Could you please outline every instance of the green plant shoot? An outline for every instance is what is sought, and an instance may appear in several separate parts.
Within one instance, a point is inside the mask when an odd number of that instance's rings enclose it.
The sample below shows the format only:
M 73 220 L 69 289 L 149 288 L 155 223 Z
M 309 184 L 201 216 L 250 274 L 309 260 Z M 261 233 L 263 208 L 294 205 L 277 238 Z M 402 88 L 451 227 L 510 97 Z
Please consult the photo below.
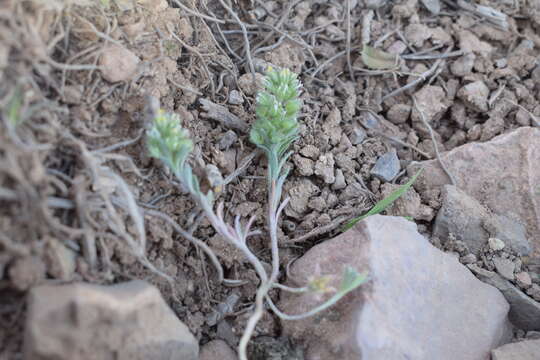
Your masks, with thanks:
M 372 215 L 378 214 L 385 210 L 389 206 L 396 200 L 404 194 L 411 187 L 418 177 L 423 170 L 424 169 L 420 169 L 408 182 L 402 185 L 388 196 L 378 202 L 365 214 L 355 218 L 351 220 L 342 228 L 342 232 L 346 231 L 353 227 L 356 223 Z

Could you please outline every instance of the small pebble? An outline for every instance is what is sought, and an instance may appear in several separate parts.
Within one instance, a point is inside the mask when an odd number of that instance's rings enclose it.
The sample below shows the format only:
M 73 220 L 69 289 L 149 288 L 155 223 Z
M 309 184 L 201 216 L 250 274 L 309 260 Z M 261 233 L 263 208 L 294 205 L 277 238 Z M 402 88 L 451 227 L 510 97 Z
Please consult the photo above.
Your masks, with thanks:
M 103 78 L 111 83 L 130 80 L 135 74 L 140 60 L 136 55 L 124 47 L 116 44 L 110 44 L 102 52 L 98 62 Z
M 514 274 L 515 266 L 513 262 L 508 259 L 504 259 L 499 257 L 493 257 L 493 262 L 498 273 L 503 277 L 508 280 L 513 281 L 515 278 Z
M 346 187 L 346 183 L 344 175 L 342 170 L 340 169 L 336 169 L 335 174 L 335 181 L 333 185 L 332 183 L 332 189 L 335 190 L 340 190 Z
M 530 275 L 526 272 L 521 272 L 515 275 L 516 281 L 517 284 L 520 288 L 525 289 L 529 288 L 532 284 L 532 281 Z
M 472 264 L 476 262 L 477 260 L 476 256 L 473 254 L 467 254 L 469 255 L 462 256 L 460 259 L 461 263 L 466 265 L 468 264 Z
M 237 135 L 234 131 L 230 130 L 228 130 L 221 138 L 219 141 L 218 146 L 220 150 L 226 150 L 231 146 L 237 141 Z
M 243 104 L 244 100 L 242 96 L 239 91 L 235 90 L 231 90 L 229 94 L 229 97 L 228 102 L 233 105 L 238 105 Z
M 489 248 L 493 251 L 498 251 L 502 250 L 505 246 L 505 245 L 503 241 L 497 238 L 489 238 L 488 242 L 489 246 Z
M 371 174 L 382 181 L 389 182 L 393 180 L 398 174 L 400 170 L 400 163 L 396 153 L 395 149 L 392 150 L 379 157 L 375 164 L 371 170 Z
M 532 285 L 529 289 L 525 292 L 535 300 L 538 301 L 540 301 L 540 285 L 536 284 L 532 284 Z
M 352 132 L 350 140 L 353 145 L 358 145 L 362 143 L 365 139 L 367 135 L 364 129 L 363 129 L 359 127 L 355 127 Z

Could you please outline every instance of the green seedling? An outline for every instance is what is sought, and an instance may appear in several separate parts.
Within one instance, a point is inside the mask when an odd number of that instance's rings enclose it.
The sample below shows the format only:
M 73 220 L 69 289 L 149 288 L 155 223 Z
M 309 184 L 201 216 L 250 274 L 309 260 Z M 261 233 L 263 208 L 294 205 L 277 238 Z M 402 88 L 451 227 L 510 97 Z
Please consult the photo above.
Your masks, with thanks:
M 370 216 L 381 213 L 383 211 L 388 207 L 396 200 L 408 191 L 409 188 L 411 187 L 423 170 L 424 169 L 420 169 L 408 182 L 402 185 L 388 196 L 378 202 L 365 214 L 355 218 L 351 220 L 343 227 L 342 232 L 346 231 L 353 227 L 356 223 Z
M 168 166 L 204 213 L 217 233 L 239 249 L 254 268 L 261 281 L 255 297 L 255 305 L 240 342 L 238 351 L 240 360 L 247 360 L 247 346 L 257 323 L 263 315 L 265 300 L 278 317 L 285 319 L 298 319 L 313 315 L 331 306 L 348 293 L 355 289 L 367 280 L 367 275 L 358 273 L 353 268 L 345 268 L 340 287 L 336 290 L 328 286 L 328 280 L 325 276 L 313 279 L 305 288 L 292 288 L 277 283 L 279 272 L 278 221 L 290 198 L 281 201 L 283 185 L 288 174 L 283 166 L 292 153 L 288 149 L 298 136 L 299 126 L 297 118 L 301 105 L 299 98 L 301 84 L 296 75 L 288 70 L 276 70 L 269 68 L 264 83 L 264 90 L 258 94 L 256 108 L 257 118 L 250 133 L 250 141 L 265 152 L 268 162 L 267 176 L 268 190 L 268 236 L 272 259 L 271 273 L 267 272 L 261 261 L 254 255 L 247 245 L 246 239 L 261 232 L 250 230 L 255 218 L 251 217 L 243 227 L 239 215 L 235 218 L 234 225 L 227 224 L 224 219 L 223 202 L 214 207 L 214 196 L 211 190 L 206 193 L 202 193 L 199 180 L 188 163 L 188 158 L 194 145 L 178 116 L 161 111 L 154 117 L 152 128 L 147 132 L 149 152 L 151 156 L 159 159 Z M 319 293 L 336 292 L 328 300 L 305 314 L 293 315 L 284 314 L 277 309 L 268 295 L 271 288 L 298 293 L 303 292 Z

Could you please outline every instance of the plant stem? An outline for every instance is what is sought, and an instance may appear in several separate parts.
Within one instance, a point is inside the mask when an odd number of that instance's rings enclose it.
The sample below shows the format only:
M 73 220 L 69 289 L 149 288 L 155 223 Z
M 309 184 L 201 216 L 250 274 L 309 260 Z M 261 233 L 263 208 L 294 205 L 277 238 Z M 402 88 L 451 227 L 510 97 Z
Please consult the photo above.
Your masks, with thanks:
M 270 242 L 272 257 L 272 272 L 270 278 L 262 282 L 256 294 L 255 304 L 255 308 L 253 313 L 249 319 L 239 345 L 239 356 L 240 360 L 247 360 L 247 347 L 257 323 L 262 318 L 264 307 L 264 300 L 270 290 L 276 282 L 279 272 L 279 253 L 277 231 L 277 225 L 280 209 L 276 208 L 280 199 L 276 199 L 277 189 L 277 182 L 274 175 L 274 170 L 270 165 L 268 168 L 268 178 L 270 182 L 268 198 L 268 225 L 270 237 Z

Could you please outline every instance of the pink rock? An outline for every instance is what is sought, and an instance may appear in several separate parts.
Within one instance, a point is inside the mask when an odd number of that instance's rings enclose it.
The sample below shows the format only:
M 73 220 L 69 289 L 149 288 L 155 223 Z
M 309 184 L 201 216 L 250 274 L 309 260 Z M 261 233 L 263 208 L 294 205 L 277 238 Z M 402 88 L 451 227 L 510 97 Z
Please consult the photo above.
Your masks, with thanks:
M 221 340 L 213 340 L 202 346 L 200 351 L 199 360 L 236 360 L 238 359 L 235 352 L 231 349 L 225 341 Z
M 103 51 L 99 59 L 99 64 L 103 78 L 110 82 L 128 81 L 135 75 L 140 59 L 134 54 L 123 46 L 113 44 L 108 46 Z
M 81 360 L 107 359 L 130 360 L 144 360 L 149 359 L 160 360 L 173 359 L 198 360 L 198 343 L 188 329 L 167 305 L 156 287 L 142 281 L 132 281 L 112 286 L 101 286 L 82 283 L 56 286 L 41 286 L 31 289 L 28 298 L 28 310 L 25 329 L 24 348 L 24 359 L 39 360 L 51 359 L 60 360 L 76 359 Z
M 505 341 L 510 333 L 507 316 L 509 305 L 498 290 L 476 279 L 472 273 L 455 258 L 438 250 L 419 234 L 414 223 L 401 218 L 375 215 L 366 219 L 347 232 L 314 247 L 292 265 L 289 276 L 302 287 L 315 275 L 332 275 L 332 286 L 337 288 L 345 265 L 353 266 L 357 271 L 368 271 L 371 281 L 348 295 L 328 310 L 312 317 L 299 321 L 282 321 L 284 333 L 306 346 L 306 359 L 375 360 L 391 359 L 486 360 L 492 349 Z M 320 304 L 323 299 L 311 294 L 296 295 L 282 292 L 281 308 L 288 314 L 297 314 L 305 312 Z
M 509 133 L 498 136 L 486 143 L 469 143 L 442 154 L 442 160 L 455 179 L 458 188 L 477 200 L 494 213 L 504 215 L 510 218 L 517 218 L 526 225 L 527 237 L 532 246 L 536 257 L 540 252 L 540 165 L 540 129 L 528 127 L 523 127 Z M 410 176 L 416 173 L 420 167 L 424 167 L 424 171 L 418 178 L 414 186 L 420 193 L 428 196 L 435 191 L 427 191 L 439 188 L 451 182 L 435 159 L 418 163 L 412 164 L 407 168 Z
M 492 351 L 492 360 L 538 360 L 540 357 L 540 338 L 535 340 L 528 340 L 507 344 L 500 347 Z

